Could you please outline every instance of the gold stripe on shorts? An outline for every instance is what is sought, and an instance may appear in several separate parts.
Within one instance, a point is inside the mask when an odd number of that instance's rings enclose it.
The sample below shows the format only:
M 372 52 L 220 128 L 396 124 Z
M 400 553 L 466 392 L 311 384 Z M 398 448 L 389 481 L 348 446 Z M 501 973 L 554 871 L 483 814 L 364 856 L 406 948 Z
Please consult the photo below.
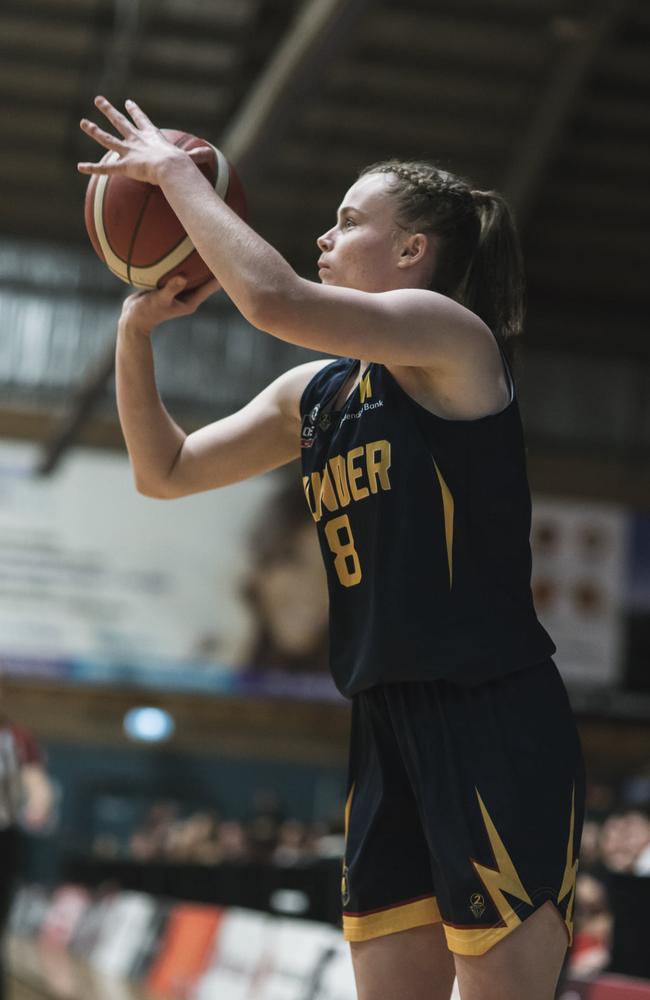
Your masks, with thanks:
M 365 941 L 384 935 L 432 923 L 438 923 L 442 920 L 436 899 L 432 896 L 369 913 L 354 915 L 343 914 L 343 927 L 344 939 L 348 941 Z

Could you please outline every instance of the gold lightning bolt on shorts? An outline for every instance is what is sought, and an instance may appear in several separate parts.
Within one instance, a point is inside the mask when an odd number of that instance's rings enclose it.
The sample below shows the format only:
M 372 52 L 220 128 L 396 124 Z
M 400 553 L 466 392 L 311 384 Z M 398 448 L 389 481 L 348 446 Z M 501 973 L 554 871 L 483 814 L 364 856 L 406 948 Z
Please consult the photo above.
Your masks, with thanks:
M 471 687 L 442 680 L 377 685 L 353 697 L 346 819 L 346 845 L 342 876 L 343 929 L 346 940 L 361 941 L 427 924 L 442 922 L 450 950 L 463 955 L 482 955 L 550 899 L 564 921 L 571 942 L 577 859 L 584 812 L 584 765 L 578 734 L 564 685 L 552 659 Z

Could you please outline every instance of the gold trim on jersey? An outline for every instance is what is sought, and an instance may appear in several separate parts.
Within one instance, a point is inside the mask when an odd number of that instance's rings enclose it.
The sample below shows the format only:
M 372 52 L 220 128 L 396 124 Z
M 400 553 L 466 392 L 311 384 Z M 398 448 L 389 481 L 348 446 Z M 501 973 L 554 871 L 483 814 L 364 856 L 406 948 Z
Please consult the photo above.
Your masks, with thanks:
M 453 575 L 453 543 L 454 521 L 454 501 L 453 496 L 447 485 L 433 456 L 431 455 L 441 491 L 445 529 L 445 537 L 447 553 L 449 574 L 449 585 L 451 590 Z
M 478 956 L 486 952 L 523 922 L 502 893 L 507 892 L 511 897 L 519 899 L 530 907 L 534 906 L 499 835 L 479 792 L 475 789 L 496 865 L 492 868 L 473 861 L 473 865 L 490 896 L 503 922 L 496 926 L 475 928 L 455 926 L 444 922 L 444 931 L 449 949 L 457 954 Z M 573 900 L 578 862 L 573 860 L 574 819 L 575 815 L 575 786 L 572 793 L 572 802 L 565 869 L 556 907 L 559 916 L 566 926 L 570 947 L 573 935 Z M 560 911 L 559 904 L 568 893 L 571 893 L 565 917 Z
M 372 394 L 370 379 L 370 371 L 368 368 L 359 383 L 360 398 L 360 402 L 364 403 L 366 399 L 371 398 Z
M 388 934 L 410 929 L 416 927 L 440 922 L 442 918 L 435 897 L 431 896 L 370 913 L 354 915 L 343 914 L 343 935 L 345 940 L 354 942 L 364 941 Z
M 347 863 L 347 846 L 350 816 L 352 801 L 355 789 L 356 782 L 353 782 L 346 800 L 344 815 L 344 853 L 342 865 L 341 888 L 341 895 L 344 906 L 349 902 L 349 871 Z
M 349 826 L 349 821 L 353 796 L 354 794 L 356 782 L 353 782 L 348 795 L 345 807 L 344 820 L 344 840 L 345 846 L 347 846 L 347 842 Z
M 559 905 L 568 893 L 569 898 L 564 919 L 569 933 L 569 945 L 572 945 L 573 933 L 573 912 L 578 864 L 578 859 L 574 857 L 575 796 L 575 783 L 572 789 L 572 798 L 568 840 L 567 844 L 566 863 L 562 882 L 557 899 Z
M 462 955 L 478 956 L 484 954 L 492 947 L 510 933 L 513 928 L 509 927 L 484 928 L 476 929 L 461 929 L 443 923 L 443 928 L 449 951 Z
M 484 954 L 500 941 L 510 934 L 522 921 L 517 917 L 517 924 L 510 926 L 500 926 L 475 929 L 455 926 L 443 922 L 443 928 L 449 950 L 460 955 L 479 956 Z M 572 929 L 566 922 L 559 910 L 555 907 L 558 916 L 564 923 L 569 935 L 568 946 L 572 944 Z

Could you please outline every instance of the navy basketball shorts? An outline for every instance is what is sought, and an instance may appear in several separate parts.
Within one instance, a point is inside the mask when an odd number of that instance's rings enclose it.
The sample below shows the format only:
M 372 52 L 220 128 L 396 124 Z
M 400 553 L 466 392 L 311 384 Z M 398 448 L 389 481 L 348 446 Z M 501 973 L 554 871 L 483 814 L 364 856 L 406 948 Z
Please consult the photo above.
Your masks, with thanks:
M 571 943 L 577 861 L 584 813 L 584 766 L 579 737 L 565 688 L 552 658 L 538 665 L 469 687 L 442 680 L 381 684 L 354 695 L 345 822 L 346 842 L 342 881 L 343 933 L 347 941 L 358 942 L 441 921 L 450 951 L 465 955 L 481 955 L 510 933 L 549 899 L 556 907 Z

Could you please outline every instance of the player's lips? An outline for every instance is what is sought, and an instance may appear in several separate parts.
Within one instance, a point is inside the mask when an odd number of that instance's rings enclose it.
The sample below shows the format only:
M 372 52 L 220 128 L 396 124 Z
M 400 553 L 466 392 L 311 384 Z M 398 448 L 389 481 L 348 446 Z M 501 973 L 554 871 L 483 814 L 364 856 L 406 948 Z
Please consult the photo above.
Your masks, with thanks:
M 329 269 L 329 264 L 325 263 L 323 259 L 319 259 L 317 263 L 318 268 L 321 269 Z

